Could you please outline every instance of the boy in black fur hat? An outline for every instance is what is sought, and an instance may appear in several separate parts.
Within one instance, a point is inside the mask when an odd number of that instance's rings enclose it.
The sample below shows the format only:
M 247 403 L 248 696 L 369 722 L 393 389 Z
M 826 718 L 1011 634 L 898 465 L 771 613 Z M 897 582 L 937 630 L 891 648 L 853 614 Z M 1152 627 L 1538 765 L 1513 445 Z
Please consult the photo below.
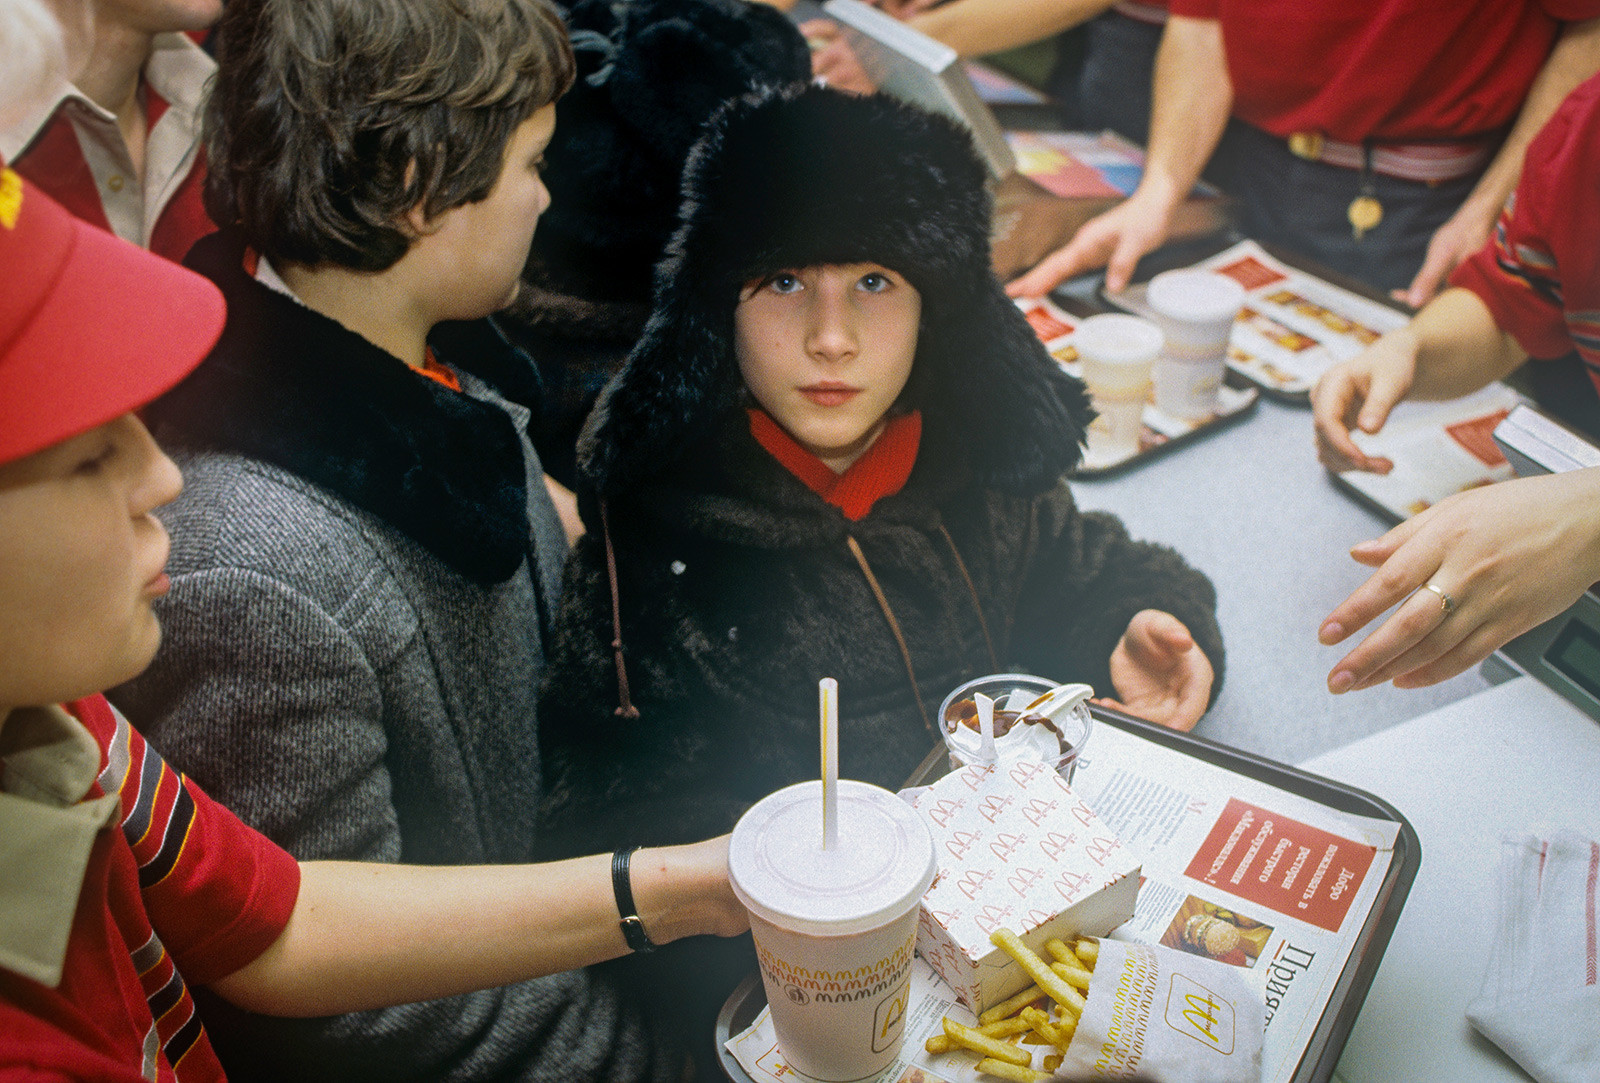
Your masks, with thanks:
M 655 312 L 625 368 L 604 392 L 578 449 L 582 504 L 589 532 L 571 557 L 540 716 L 552 841 L 562 850 L 689 838 L 730 827 L 750 802 L 816 772 L 816 680 L 839 679 L 842 775 L 897 787 L 938 739 L 930 713 L 952 687 L 977 674 L 1014 668 L 1112 691 L 1128 710 L 1179 729 L 1193 727 L 1216 689 L 1223 656 L 1210 583 L 1168 549 L 1131 540 L 1116 518 L 1077 512 L 1062 476 L 1076 464 L 1089 411 L 1085 390 L 1050 359 L 990 271 L 985 176 L 966 135 L 949 122 L 888 100 L 814 88 L 750 97 L 723 110 L 689 160 L 681 227 L 658 270 Z

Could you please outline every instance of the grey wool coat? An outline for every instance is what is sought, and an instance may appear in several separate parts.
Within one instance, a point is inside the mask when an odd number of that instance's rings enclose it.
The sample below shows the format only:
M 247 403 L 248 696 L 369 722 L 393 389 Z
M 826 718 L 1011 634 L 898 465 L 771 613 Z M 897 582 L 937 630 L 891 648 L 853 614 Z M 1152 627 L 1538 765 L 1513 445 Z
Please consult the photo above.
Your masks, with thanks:
M 1086 393 L 1049 356 L 990 271 L 985 176 L 962 129 L 893 101 L 812 87 L 773 92 L 731 103 L 711 122 L 686 167 L 681 224 L 658 270 L 654 312 L 626 365 L 603 392 L 578 449 L 586 537 L 573 550 L 541 708 L 541 743 L 548 779 L 546 840 L 554 851 L 690 840 L 729 829 L 749 803 L 817 773 L 817 680 L 839 680 L 840 774 L 896 789 L 939 740 L 919 710 L 912 679 L 930 716 L 956 684 L 1000 666 L 1111 691 L 1107 662 L 1133 614 L 1151 607 L 1183 620 L 1221 677 L 1222 650 L 1211 583 L 1170 548 L 1133 540 L 1114 516 L 1079 513 L 1062 476 L 1075 465 L 1090 412 Z M 782 269 L 873 261 L 901 274 L 920 292 L 922 317 L 913 369 L 900 401 L 923 415 L 922 445 L 908 483 L 854 523 L 795 478 L 750 436 L 733 339 L 733 314 L 743 284 Z M 638 718 L 617 716 L 624 676 Z M 894 614 L 912 661 L 907 667 L 884 609 Z M 617 574 L 615 607 L 604 541 L 608 533 Z M 870 580 L 850 548 L 852 538 L 872 573 Z M 610 646 L 620 627 L 620 663 Z
M 161 514 L 173 537 L 170 593 L 158 606 L 165 638 L 154 667 L 112 697 L 176 767 L 298 857 L 417 863 L 522 862 L 532 858 L 540 781 L 535 702 L 565 540 L 525 433 L 533 387 L 527 362 L 480 326 L 464 326 L 435 347 L 461 372 L 462 395 L 414 374 L 364 340 L 244 275 L 240 241 L 220 234 L 198 246 L 189 262 L 222 286 L 230 312 L 217 349 L 189 380 L 149 411 L 158 436 L 173 450 L 187 480 L 184 495 Z M 268 1020 L 208 1002 L 207 1023 L 229 1075 L 238 1078 L 317 1080 L 628 1080 L 673 1078 L 677 1065 L 615 989 L 590 971 L 577 971 L 493 991 L 323 1020 Z

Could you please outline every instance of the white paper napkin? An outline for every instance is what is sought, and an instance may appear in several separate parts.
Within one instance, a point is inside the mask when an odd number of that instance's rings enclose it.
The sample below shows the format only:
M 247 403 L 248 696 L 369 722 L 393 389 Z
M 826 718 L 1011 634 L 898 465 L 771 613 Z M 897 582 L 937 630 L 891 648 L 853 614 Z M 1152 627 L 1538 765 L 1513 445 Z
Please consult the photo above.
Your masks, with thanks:
M 1600 982 L 1597 978 L 1597 893 L 1600 889 L 1600 843 L 1565 831 L 1551 838 L 1509 837 L 1502 842 L 1498 917 L 1485 982 L 1466 1013 L 1472 1025 L 1542 1083 L 1591 1083 L 1600 1078 Z

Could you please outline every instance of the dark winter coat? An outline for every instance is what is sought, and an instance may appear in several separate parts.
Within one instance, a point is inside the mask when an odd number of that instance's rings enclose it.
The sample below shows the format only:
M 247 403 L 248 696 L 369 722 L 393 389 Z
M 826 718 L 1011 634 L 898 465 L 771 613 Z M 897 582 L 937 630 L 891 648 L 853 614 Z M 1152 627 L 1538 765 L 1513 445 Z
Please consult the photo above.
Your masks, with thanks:
M 1012 495 L 978 484 L 953 445 L 925 445 L 907 487 L 852 524 L 751 439 L 741 415 L 671 479 L 609 502 L 608 515 L 618 569 L 626 674 L 639 718 L 620 719 L 604 543 L 597 520 L 572 555 L 540 713 L 551 842 L 576 850 L 688 840 L 728 830 L 745 807 L 777 788 L 817 775 L 817 680 L 828 675 L 839 679 L 841 775 L 897 789 L 938 740 L 922 722 L 893 633 L 845 539 L 856 538 L 905 636 L 928 712 L 963 680 L 993 670 L 973 599 L 939 526 L 946 527 L 973 581 L 1002 671 L 1029 672 L 1110 692 L 1108 658 L 1134 612 L 1163 609 L 1183 621 L 1221 674 L 1222 652 L 1210 583 L 1169 549 L 1133 541 L 1112 515 L 1079 513 L 1064 482 L 1035 497 Z

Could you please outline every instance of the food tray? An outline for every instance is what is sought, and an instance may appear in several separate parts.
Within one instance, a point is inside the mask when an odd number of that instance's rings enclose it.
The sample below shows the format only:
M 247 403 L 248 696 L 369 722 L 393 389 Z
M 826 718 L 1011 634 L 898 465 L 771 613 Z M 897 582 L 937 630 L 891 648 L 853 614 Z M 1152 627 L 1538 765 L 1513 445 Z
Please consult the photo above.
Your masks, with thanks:
M 1233 228 L 1187 242 L 1166 245 L 1139 262 L 1132 284 L 1116 295 L 1096 286 L 1097 303 L 1145 317 L 1151 315 L 1144 300 L 1148 279 L 1165 270 L 1201 266 L 1236 247 L 1241 250 L 1220 260 L 1247 289 L 1246 313 L 1236 326 L 1229 351 L 1228 371 L 1236 381 L 1259 387 L 1266 395 L 1287 402 L 1306 405 L 1318 375 L 1356 353 L 1382 332 L 1403 325 L 1412 310 L 1347 275 L 1317 265 L 1314 261 L 1268 244 L 1250 241 Z
M 1398 823 L 1392 860 L 1350 954 L 1289 1083 L 1326 1083 L 1331 1079 L 1421 864 L 1421 844 L 1415 830 L 1392 805 L 1365 791 L 1186 733 L 1170 730 L 1099 705 L 1091 705 L 1091 713 L 1098 723 L 1116 727 L 1225 771 L 1266 783 L 1339 811 Z M 727 1077 L 735 1083 L 752 1083 L 750 1077 L 726 1049 L 725 1041 L 749 1027 L 766 1003 L 758 973 L 752 973 L 729 996 L 716 1021 L 717 1050 Z M 907 785 L 925 785 L 948 770 L 948 756 L 942 744 L 933 749 Z
M 1257 405 L 1260 395 L 1259 388 L 1224 386 L 1219 391 L 1218 411 L 1210 417 L 1196 421 L 1173 417 L 1160 411 L 1150 402 L 1144 407 L 1138 451 L 1113 458 L 1097 458 L 1092 451 L 1086 451 L 1083 461 L 1070 475 L 1075 478 L 1093 478 L 1114 475 L 1183 446 L 1246 417 Z M 1085 306 L 1079 304 L 1059 305 L 1050 298 L 1023 298 L 1015 302 L 1053 359 L 1067 374 L 1081 379 L 1081 368 L 1074 341 L 1077 324 L 1089 314 L 1078 314 Z

